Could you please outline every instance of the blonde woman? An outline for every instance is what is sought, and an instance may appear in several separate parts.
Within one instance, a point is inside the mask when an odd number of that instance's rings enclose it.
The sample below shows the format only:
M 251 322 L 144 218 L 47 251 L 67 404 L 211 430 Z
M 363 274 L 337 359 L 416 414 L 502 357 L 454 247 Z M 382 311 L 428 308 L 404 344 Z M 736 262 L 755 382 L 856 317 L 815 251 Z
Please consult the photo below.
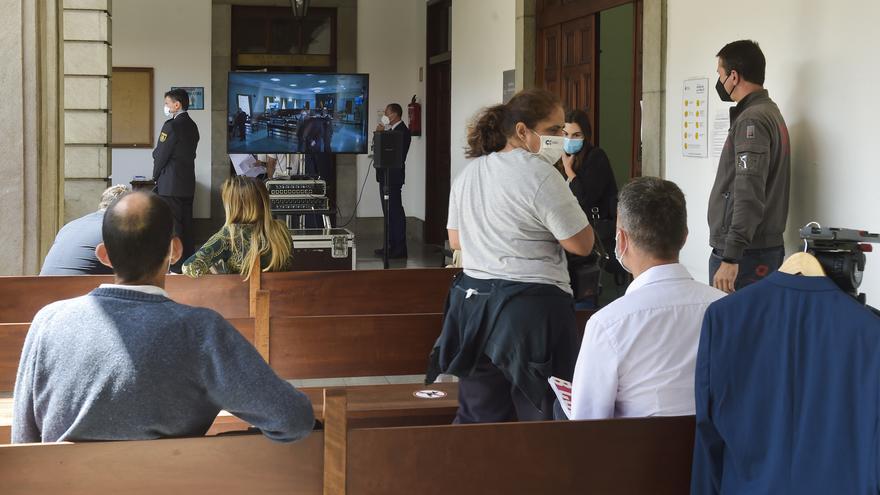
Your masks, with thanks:
M 265 272 L 283 271 L 289 269 L 292 249 L 291 238 L 285 224 L 272 218 L 268 193 L 262 182 L 243 176 L 234 176 L 224 182 L 221 195 L 225 211 L 226 221 L 222 229 L 214 235 L 192 256 L 183 264 L 183 274 L 195 278 L 212 272 L 219 273 L 239 273 L 247 280 L 250 276 L 250 271 L 256 257 L 259 256 L 261 269 Z

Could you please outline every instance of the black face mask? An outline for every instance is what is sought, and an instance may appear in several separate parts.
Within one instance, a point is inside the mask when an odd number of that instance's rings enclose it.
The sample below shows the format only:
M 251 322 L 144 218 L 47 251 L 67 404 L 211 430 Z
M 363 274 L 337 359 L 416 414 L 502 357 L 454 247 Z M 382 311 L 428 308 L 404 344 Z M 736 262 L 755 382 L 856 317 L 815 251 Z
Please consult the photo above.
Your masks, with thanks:
M 725 82 L 730 78 L 729 74 L 727 78 L 723 83 L 719 78 L 716 84 L 716 90 L 722 102 L 734 102 L 730 92 L 729 94 L 724 87 Z M 733 89 L 735 89 L 735 85 Z

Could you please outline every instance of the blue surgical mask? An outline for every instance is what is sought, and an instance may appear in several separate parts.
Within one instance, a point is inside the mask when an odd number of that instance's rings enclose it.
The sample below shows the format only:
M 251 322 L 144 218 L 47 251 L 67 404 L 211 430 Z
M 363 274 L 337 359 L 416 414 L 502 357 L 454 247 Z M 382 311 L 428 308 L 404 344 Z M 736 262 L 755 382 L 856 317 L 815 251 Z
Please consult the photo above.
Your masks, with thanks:
M 582 150 L 584 143 L 584 139 L 579 139 L 565 138 L 563 148 L 566 154 L 573 155 L 578 153 Z

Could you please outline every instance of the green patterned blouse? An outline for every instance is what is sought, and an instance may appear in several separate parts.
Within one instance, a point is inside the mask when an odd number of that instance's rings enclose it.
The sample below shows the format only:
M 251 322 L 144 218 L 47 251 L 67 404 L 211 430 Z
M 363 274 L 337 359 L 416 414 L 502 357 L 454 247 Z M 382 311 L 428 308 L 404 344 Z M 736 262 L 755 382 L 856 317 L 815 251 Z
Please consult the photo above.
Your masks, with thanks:
M 235 240 L 235 250 L 232 249 L 229 226 L 225 226 L 206 241 L 204 245 L 185 262 L 182 268 L 185 275 L 195 278 L 211 273 L 227 274 L 232 273 L 240 273 L 254 227 L 252 224 L 235 224 L 235 229 L 240 233 Z M 271 257 L 268 253 L 261 257 L 261 268 L 265 269 L 271 261 Z M 288 259 L 281 271 L 289 269 L 290 265 L 290 259 Z

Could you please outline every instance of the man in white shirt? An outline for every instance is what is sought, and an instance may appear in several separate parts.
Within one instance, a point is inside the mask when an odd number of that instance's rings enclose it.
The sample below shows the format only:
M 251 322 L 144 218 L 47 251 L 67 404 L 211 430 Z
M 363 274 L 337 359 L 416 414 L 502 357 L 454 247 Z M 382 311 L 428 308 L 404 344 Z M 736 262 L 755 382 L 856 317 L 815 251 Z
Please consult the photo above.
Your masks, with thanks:
M 694 373 L 697 349 L 703 317 L 708 305 L 724 296 L 723 292 L 694 280 L 684 266 L 679 263 L 679 253 L 687 238 L 686 202 L 683 193 L 674 183 L 651 177 L 644 177 L 631 181 L 619 194 L 616 255 L 621 264 L 635 277 L 624 296 L 599 311 L 588 320 L 574 375 L 572 395 L 572 419 L 599 419 L 617 417 L 675 416 L 694 414 Z

